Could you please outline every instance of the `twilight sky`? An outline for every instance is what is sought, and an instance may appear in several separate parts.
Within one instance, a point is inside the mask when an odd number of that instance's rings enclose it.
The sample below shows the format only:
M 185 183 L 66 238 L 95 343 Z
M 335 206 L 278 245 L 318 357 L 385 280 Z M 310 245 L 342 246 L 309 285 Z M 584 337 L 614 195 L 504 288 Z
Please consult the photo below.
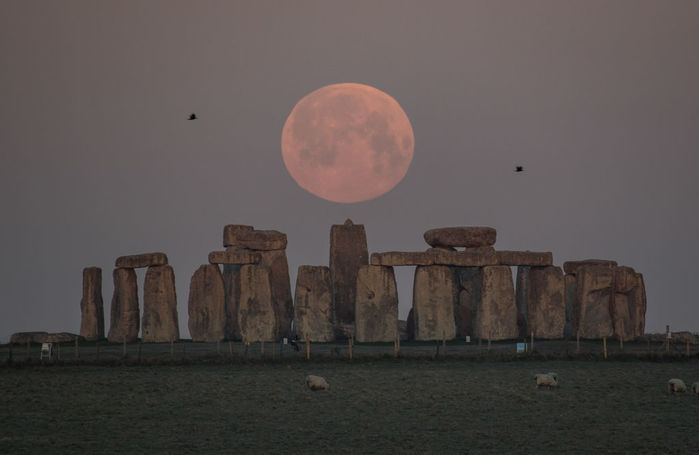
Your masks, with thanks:
M 107 331 L 114 261 L 120 255 L 165 251 L 175 269 L 181 337 L 188 338 L 187 302 L 190 277 L 211 250 L 221 250 L 224 224 L 248 224 L 287 233 L 292 290 L 299 265 L 329 265 L 329 227 L 349 218 L 366 226 L 370 252 L 427 249 L 421 234 L 429 228 L 466 225 L 492 226 L 498 230 L 497 249 L 553 251 L 554 263 L 587 258 L 613 259 L 644 274 L 648 299 L 646 331 L 699 330 L 699 305 L 689 283 L 696 282 L 699 239 L 699 4 L 696 0 L 472 1 L 75 1 L 45 2 L 2 0 L 0 10 L 0 342 L 7 342 L 12 332 L 34 330 L 79 332 L 82 268 L 101 266 Z M 282 126 L 297 101 L 317 88 L 342 81 L 368 84 L 393 96 L 407 113 L 415 134 L 415 156 L 405 178 L 390 192 L 374 200 L 350 205 L 324 201 L 300 188 L 285 169 L 280 148 Z M 411 306 L 413 268 L 396 268 L 402 320 Z M 141 293 L 145 272 L 138 272 Z M 200 120 L 185 120 L 194 111 Z M 512 172 L 521 163 L 525 173 Z

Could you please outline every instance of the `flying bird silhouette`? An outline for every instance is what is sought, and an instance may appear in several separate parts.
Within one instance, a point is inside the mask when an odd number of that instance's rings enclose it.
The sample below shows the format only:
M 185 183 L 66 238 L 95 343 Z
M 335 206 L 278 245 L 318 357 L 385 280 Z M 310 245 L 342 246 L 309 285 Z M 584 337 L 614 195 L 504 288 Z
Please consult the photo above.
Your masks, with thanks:
M 197 117 L 195 113 L 191 113 L 188 119 L 189 120 L 196 120 L 197 118 Z
M 523 172 L 523 166 L 516 166 L 515 172 Z

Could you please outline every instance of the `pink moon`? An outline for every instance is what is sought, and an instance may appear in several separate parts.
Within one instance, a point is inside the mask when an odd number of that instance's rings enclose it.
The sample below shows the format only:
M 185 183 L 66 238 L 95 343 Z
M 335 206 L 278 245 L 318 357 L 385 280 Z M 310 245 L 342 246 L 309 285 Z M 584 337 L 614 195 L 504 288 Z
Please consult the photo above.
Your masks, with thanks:
M 325 86 L 310 93 L 299 101 L 289 115 L 283 128 L 281 141 L 282 155 L 287 170 L 300 187 L 321 198 L 334 202 L 353 203 L 374 199 L 393 189 L 405 176 L 412 160 L 414 151 L 414 134 L 409 119 L 398 103 L 389 95 L 373 87 L 354 83 L 343 83 Z

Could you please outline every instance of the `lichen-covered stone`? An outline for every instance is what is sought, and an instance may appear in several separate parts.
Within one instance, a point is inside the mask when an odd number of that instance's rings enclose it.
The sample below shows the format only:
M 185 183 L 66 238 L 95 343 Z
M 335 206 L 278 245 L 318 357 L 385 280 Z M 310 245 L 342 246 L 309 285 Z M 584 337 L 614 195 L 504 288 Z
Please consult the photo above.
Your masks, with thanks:
M 454 313 L 457 337 L 463 339 L 467 336 L 474 336 L 474 326 L 480 300 L 480 267 L 453 267 L 452 269 L 454 276 L 456 291 Z
M 533 332 L 536 338 L 556 339 L 563 338 L 566 320 L 565 301 L 564 297 L 565 289 L 563 273 L 560 267 L 531 267 L 529 274 L 529 290 L 527 302 L 528 306 L 528 315 L 529 333 Z
M 172 267 L 167 265 L 152 266 L 147 269 L 144 285 L 144 306 L 142 326 L 142 341 L 147 342 L 162 342 L 175 341 L 179 339 L 179 330 L 174 272 Z
M 614 331 L 610 309 L 613 287 L 614 269 L 605 265 L 583 265 L 576 268 L 576 279 L 577 293 L 576 298 L 580 337 L 593 339 L 611 336 Z
M 113 342 L 132 342 L 137 340 L 140 327 L 140 315 L 138 297 L 137 278 L 134 269 L 130 268 L 117 268 L 113 270 L 114 291 L 111 304 L 110 317 L 110 329 L 108 335 L 108 341 Z
M 455 287 L 452 272 L 448 266 L 417 266 L 415 273 L 413 299 L 413 315 L 415 327 L 415 340 L 433 340 L 454 339 L 456 332 L 454 314 Z
M 192 342 L 216 342 L 224 339 L 226 323 L 225 300 L 223 279 L 218 265 L 208 264 L 199 267 L 191 278 L 188 303 L 188 326 Z
M 94 267 L 83 268 L 83 288 L 82 297 L 80 305 L 81 311 L 81 318 L 80 335 L 90 342 L 104 338 L 104 315 L 102 293 L 102 268 Z
M 518 337 L 517 312 L 512 274 L 510 268 L 506 266 L 490 266 L 481 268 L 481 277 L 480 281 L 481 299 L 477 313 L 474 331 L 476 337 L 494 340 L 513 339 Z
M 258 253 L 261 258 L 260 264 L 268 268 L 269 272 L 273 306 L 275 310 L 275 318 L 277 322 L 276 332 L 278 337 L 291 337 L 291 324 L 293 317 L 293 301 L 291 290 L 290 280 L 286 250 L 275 250 L 261 251 Z
M 242 265 L 239 273 L 240 281 L 240 298 L 237 310 L 237 321 L 242 340 L 248 342 L 273 341 L 277 339 L 277 325 L 272 297 L 272 293 L 268 268 L 260 265 Z
M 355 299 L 357 274 L 361 266 L 368 265 L 368 255 L 366 235 L 364 225 L 359 224 L 355 225 L 349 218 L 343 225 L 332 225 L 330 233 L 330 270 L 333 292 L 334 323 L 337 327 L 342 324 L 349 324 L 354 325 L 355 319 Z M 342 336 L 338 331 L 335 336 Z
M 355 321 L 356 341 L 361 342 L 383 342 L 394 341 L 398 336 L 398 296 L 393 267 L 367 265 L 360 268 L 357 277 L 357 285 L 355 312 Z
M 294 305 L 295 318 L 294 316 L 296 334 L 300 339 L 321 342 L 333 341 L 335 337 L 333 329 L 332 314 L 332 287 L 329 268 L 324 266 L 311 266 L 305 265 L 298 268 Z

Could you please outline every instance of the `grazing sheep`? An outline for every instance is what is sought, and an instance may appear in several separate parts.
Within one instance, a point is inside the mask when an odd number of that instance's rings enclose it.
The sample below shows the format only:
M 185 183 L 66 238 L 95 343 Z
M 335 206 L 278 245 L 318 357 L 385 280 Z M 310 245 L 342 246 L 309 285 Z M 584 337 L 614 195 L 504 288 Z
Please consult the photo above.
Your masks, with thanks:
M 551 388 L 554 387 L 558 387 L 558 377 L 556 373 L 549 372 L 545 374 L 536 374 L 535 376 L 536 384 L 537 388 L 543 387 L 547 387 Z
M 686 385 L 685 384 L 681 379 L 673 378 L 668 381 L 668 393 L 683 393 L 687 391 Z
M 696 393 L 694 394 L 699 394 L 699 381 L 695 382 L 694 382 L 691 387 L 692 392 Z
M 308 388 L 313 391 L 320 390 L 329 390 L 329 385 L 326 380 L 322 377 L 313 375 L 308 375 L 305 380 Z

